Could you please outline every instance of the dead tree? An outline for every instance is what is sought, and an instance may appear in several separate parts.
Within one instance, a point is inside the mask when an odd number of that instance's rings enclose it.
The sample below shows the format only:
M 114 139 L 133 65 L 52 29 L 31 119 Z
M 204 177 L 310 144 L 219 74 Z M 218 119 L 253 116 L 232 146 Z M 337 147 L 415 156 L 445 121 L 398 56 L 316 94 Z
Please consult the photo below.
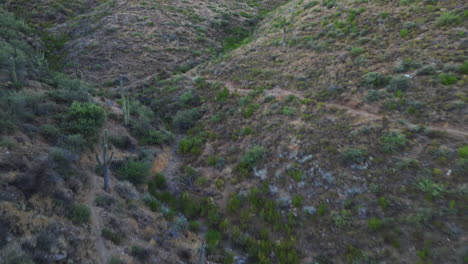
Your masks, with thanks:
M 103 160 L 100 159 L 98 154 L 96 154 L 96 159 L 99 165 L 102 168 L 104 176 L 104 190 L 109 193 L 110 185 L 110 170 L 109 168 L 111 163 L 113 159 L 114 152 L 111 152 L 110 156 L 108 156 L 108 133 L 107 128 L 104 132 L 104 137 L 101 145 L 102 159 Z

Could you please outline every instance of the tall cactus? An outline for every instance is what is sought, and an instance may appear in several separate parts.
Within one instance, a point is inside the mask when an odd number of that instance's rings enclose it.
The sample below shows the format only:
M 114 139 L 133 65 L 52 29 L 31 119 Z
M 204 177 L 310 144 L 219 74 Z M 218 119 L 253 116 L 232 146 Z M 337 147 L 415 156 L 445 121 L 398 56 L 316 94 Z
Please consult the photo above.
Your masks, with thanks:
M 99 157 L 99 154 L 96 154 L 96 159 L 99 165 L 103 168 L 104 178 L 104 190 L 109 193 L 110 185 L 110 172 L 109 168 L 111 161 L 112 163 L 114 153 L 112 152 L 109 157 L 108 154 L 108 133 L 107 128 L 104 132 L 104 135 L 101 146 L 102 157 L 102 161 Z
M 16 63 L 15 58 L 11 57 L 10 58 L 11 73 L 11 77 L 15 86 L 20 87 L 20 83 L 17 76 L 16 69 Z
M 286 24 L 284 24 L 283 27 L 283 38 L 282 45 L 282 49 L 285 50 L 286 48 L 287 37 L 286 36 L 287 32 L 286 28 Z
M 206 245 L 204 240 L 202 244 L 202 245 L 199 250 L 199 257 L 198 264 L 205 264 L 206 260 L 205 261 L 206 251 L 205 253 L 206 249 Z
M 124 125 L 127 126 L 129 125 L 130 115 L 130 100 L 128 94 L 125 94 L 125 89 L 123 85 L 123 81 L 121 78 L 120 83 L 121 96 L 122 102 L 122 106 L 124 117 Z

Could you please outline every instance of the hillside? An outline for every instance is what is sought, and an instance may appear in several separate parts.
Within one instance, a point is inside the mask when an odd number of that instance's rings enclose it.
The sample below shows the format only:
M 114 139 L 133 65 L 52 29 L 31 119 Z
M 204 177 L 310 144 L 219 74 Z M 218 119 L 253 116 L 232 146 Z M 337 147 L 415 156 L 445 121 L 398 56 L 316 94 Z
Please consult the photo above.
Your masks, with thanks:
M 62 1 L 2 1 L 0 43 L 0 263 L 209 263 L 466 263 L 468 256 L 467 242 L 468 109 L 468 4 L 463 1 L 402 0 L 398 1 L 306 1 L 135 1 Z M 110 157 L 110 192 L 104 191 L 104 160 Z

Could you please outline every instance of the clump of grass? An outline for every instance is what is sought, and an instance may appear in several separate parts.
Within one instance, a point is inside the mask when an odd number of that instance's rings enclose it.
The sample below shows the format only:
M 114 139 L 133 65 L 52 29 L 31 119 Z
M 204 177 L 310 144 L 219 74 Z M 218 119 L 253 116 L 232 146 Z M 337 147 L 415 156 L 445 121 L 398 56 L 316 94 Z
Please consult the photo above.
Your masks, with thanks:
M 180 140 L 178 147 L 178 150 L 183 154 L 188 154 L 197 155 L 201 153 L 203 144 L 204 142 L 203 138 L 202 138 L 198 136 L 189 136 Z

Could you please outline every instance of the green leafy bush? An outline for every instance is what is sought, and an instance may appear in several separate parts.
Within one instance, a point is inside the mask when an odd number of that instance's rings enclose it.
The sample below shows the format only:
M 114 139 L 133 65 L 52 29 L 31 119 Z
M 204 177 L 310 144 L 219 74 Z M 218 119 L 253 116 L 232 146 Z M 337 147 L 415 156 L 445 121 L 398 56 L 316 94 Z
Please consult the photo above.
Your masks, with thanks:
M 67 217 L 75 224 L 79 225 L 88 223 L 90 221 L 91 211 L 86 205 L 82 204 L 75 204 L 73 205 L 72 205 L 68 212 Z
M 206 239 L 208 246 L 212 247 L 216 247 L 219 243 L 221 239 L 221 235 L 218 231 L 211 229 L 206 233 Z
M 156 193 L 157 193 L 158 190 L 162 190 L 167 188 L 167 182 L 165 176 L 161 173 L 157 173 L 148 183 L 148 190 L 151 194 Z
M 361 83 L 364 87 L 369 88 L 376 88 L 381 87 L 387 84 L 389 79 L 380 73 L 376 72 L 369 72 L 362 76 Z
M 417 189 L 425 193 L 431 198 L 432 198 L 436 197 L 440 195 L 445 191 L 445 187 L 441 184 L 438 184 L 434 182 L 431 178 L 424 178 L 417 183 Z
M 197 155 L 201 153 L 203 144 L 204 144 L 204 139 L 199 136 L 189 136 L 184 138 L 179 141 L 178 150 L 183 154 L 190 154 Z
M 149 250 L 138 245 L 134 245 L 131 247 L 130 254 L 130 255 L 136 258 L 141 261 L 146 261 L 150 256 L 150 252 Z
M 146 132 L 145 135 L 140 137 L 140 143 L 146 145 L 151 145 L 153 144 L 158 145 L 170 142 L 174 139 L 174 135 L 170 132 L 165 130 L 149 130 L 147 134 Z
M 342 154 L 344 158 L 345 161 L 351 163 L 360 163 L 365 161 L 367 157 L 367 152 L 364 150 L 357 148 L 352 148 L 346 147 L 348 148 L 345 148 Z
M 468 159 L 468 145 L 465 145 L 465 146 L 458 148 L 458 156 L 463 159 Z
M 238 166 L 238 169 L 240 169 L 241 173 L 245 175 L 252 171 L 254 167 L 264 160 L 266 154 L 266 150 L 262 146 L 256 145 L 255 145 L 245 153 L 240 162 Z
M 128 160 L 119 167 L 117 171 L 117 176 L 118 176 L 120 180 L 127 180 L 132 183 L 135 184 L 144 184 L 149 175 L 150 169 L 150 165 L 149 163 L 133 160 Z
M 383 151 L 388 153 L 397 151 L 398 150 L 406 146 L 407 142 L 406 136 L 405 135 L 401 133 L 396 131 L 392 131 L 385 134 L 380 138 L 380 140 L 382 147 Z
M 67 123 L 64 125 L 66 130 L 70 134 L 80 134 L 88 140 L 96 140 L 97 133 L 104 123 L 105 119 L 105 114 L 104 109 L 100 106 L 96 104 L 92 103 L 87 103 L 73 102 L 73 103 L 68 110 L 66 119 Z
M 458 77 L 454 74 L 450 72 L 448 73 L 441 73 L 439 74 L 439 78 L 440 82 L 444 85 L 450 85 L 456 83 L 458 81 Z
M 368 220 L 368 226 L 371 230 L 376 231 L 382 228 L 383 224 L 381 220 L 375 217 L 373 217 Z
M 468 61 L 465 61 L 461 66 L 460 64 L 459 71 L 459 72 L 466 75 L 467 73 L 468 75 Z
M 58 141 L 58 146 L 64 149 L 77 153 L 84 151 L 87 146 L 85 138 L 81 135 L 79 134 L 75 135 L 61 136 Z
M 53 82 L 56 89 L 49 91 L 48 93 L 55 101 L 66 103 L 70 103 L 74 101 L 83 102 L 89 102 L 91 99 L 90 91 L 92 90 L 92 86 L 80 80 L 71 78 L 65 74 L 57 73 L 53 76 Z
M 174 118 L 173 122 L 174 126 L 181 130 L 186 130 L 191 128 L 195 125 L 198 120 L 202 115 L 199 109 L 195 108 L 188 110 L 184 110 L 177 112 Z
M 40 126 L 40 132 L 42 136 L 49 140 L 55 141 L 53 140 L 55 140 L 59 137 L 61 133 L 59 129 L 56 126 L 48 124 L 47 124 Z
M 395 76 L 391 77 L 387 87 L 387 90 L 393 92 L 398 90 L 403 91 L 404 91 L 411 87 L 411 80 L 409 77 L 403 76 Z
M 122 241 L 122 236 L 116 232 L 114 232 L 111 230 L 107 228 L 103 228 L 101 231 L 101 236 L 106 239 L 112 241 L 114 244 L 119 245 Z
M 400 37 L 406 37 L 407 36 L 409 32 L 408 29 L 401 29 L 400 32 Z
M 438 19 L 437 23 L 441 26 L 452 25 L 452 24 L 455 25 L 460 24 L 462 21 L 462 19 L 457 15 L 451 12 L 443 12 Z

